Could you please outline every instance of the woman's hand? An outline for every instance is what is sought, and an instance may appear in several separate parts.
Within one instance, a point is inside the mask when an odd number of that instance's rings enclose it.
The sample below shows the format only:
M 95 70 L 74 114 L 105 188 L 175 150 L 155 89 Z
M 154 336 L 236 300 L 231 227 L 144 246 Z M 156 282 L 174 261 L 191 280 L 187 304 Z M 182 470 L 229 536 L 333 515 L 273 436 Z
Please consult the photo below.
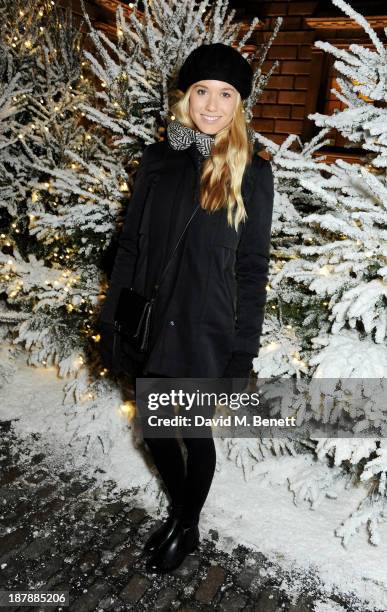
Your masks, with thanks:
M 252 361 L 256 355 L 252 354 L 243 352 L 233 352 L 230 360 L 227 366 L 223 376 L 225 378 L 248 378 L 252 367 Z
M 236 393 L 240 393 L 245 389 L 248 384 L 250 372 L 252 368 L 252 361 L 255 355 L 253 354 L 242 352 L 233 352 L 230 360 L 223 374 L 223 378 L 237 379 L 237 381 L 231 383 L 231 388 L 230 392 Z

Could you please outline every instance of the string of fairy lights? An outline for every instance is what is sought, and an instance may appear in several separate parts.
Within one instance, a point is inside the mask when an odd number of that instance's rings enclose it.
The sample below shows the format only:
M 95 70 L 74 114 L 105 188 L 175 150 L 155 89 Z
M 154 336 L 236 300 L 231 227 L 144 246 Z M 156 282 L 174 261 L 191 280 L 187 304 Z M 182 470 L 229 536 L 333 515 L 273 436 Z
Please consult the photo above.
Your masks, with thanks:
M 43 281 L 47 291 L 60 291 L 71 299 L 63 301 L 67 313 L 76 312 L 81 319 L 86 315 L 94 315 L 94 309 L 90 301 L 79 295 L 80 287 L 76 293 L 77 285 L 81 279 L 80 275 L 67 268 L 74 258 L 76 246 L 65 246 L 64 236 L 56 232 L 53 237 L 55 244 L 46 254 L 46 263 L 51 262 L 53 271 L 58 273 L 57 278 Z M 28 54 L 32 56 L 41 49 L 41 39 L 45 32 L 47 25 L 45 21 L 55 4 L 55 1 L 41 3 L 38 7 L 35 2 L 25 9 L 18 9 L 15 5 L 15 11 L 7 28 L 13 35 L 5 38 L 9 46 L 18 57 Z M 72 84 L 67 84 L 67 91 L 61 96 L 60 103 L 55 103 L 53 99 L 35 98 L 34 104 L 40 112 L 41 117 L 46 117 L 48 121 L 32 119 L 20 127 L 21 131 L 17 136 L 18 140 L 23 142 L 34 136 L 36 132 L 49 134 L 51 129 L 49 111 L 53 111 L 51 116 L 64 118 L 69 111 L 77 111 L 79 106 L 71 101 L 76 98 L 79 105 L 80 91 L 74 91 Z M 37 213 L 28 212 L 28 229 L 33 228 L 40 211 L 45 208 L 44 199 L 49 196 L 49 204 L 54 210 L 60 203 L 56 196 L 53 180 L 46 180 L 36 188 L 32 188 L 30 194 L 30 202 L 39 206 Z M 0 278 L 11 289 L 7 295 L 15 304 L 19 293 L 23 293 L 24 286 L 17 260 L 9 258 L 3 266 Z M 3 253 L 12 256 L 25 227 L 24 218 L 10 222 L 8 233 L 0 233 L 0 248 Z M 95 334 L 90 323 L 86 319 L 79 330 L 95 342 L 100 340 L 99 334 Z M 14 105 L 24 110 L 29 99 L 26 92 L 12 97 Z M 84 137 L 84 142 L 76 147 L 79 151 L 93 137 L 87 133 Z M 85 74 L 80 74 L 81 86 L 90 81 Z M 84 364 L 84 359 L 80 354 L 75 360 L 77 365 Z M 69 166 L 75 171 L 80 169 L 80 165 L 73 162 Z M 122 182 L 120 188 L 125 192 L 128 188 L 126 182 Z M 50 48 L 50 55 L 57 56 L 57 50 Z M 81 70 L 87 66 L 87 62 L 81 61 Z M 99 374 L 103 377 L 107 371 L 104 367 Z M 107 174 L 101 171 L 101 183 Z M 91 186 L 87 189 L 91 194 L 96 190 Z M 85 117 L 85 112 L 79 112 L 80 117 Z M 45 56 L 46 61 L 50 62 L 50 57 Z M 64 271 L 59 269 L 66 265 Z M 79 41 L 76 46 L 80 50 Z M 48 363 L 43 359 L 42 364 Z M 56 26 L 62 28 L 61 23 Z

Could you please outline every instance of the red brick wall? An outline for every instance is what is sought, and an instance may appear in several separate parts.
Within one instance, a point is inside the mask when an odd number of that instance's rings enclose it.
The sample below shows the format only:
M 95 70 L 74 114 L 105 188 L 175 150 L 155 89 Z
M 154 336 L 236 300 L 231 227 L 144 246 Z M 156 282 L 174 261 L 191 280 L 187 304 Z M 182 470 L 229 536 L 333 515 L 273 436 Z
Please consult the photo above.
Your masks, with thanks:
M 254 110 L 253 127 L 280 144 L 290 133 L 302 135 L 304 120 L 306 112 L 306 97 L 310 80 L 311 64 L 311 46 L 314 35 L 304 23 L 303 17 L 312 15 L 317 5 L 316 1 L 297 2 L 293 1 L 273 1 L 255 3 L 257 8 L 256 13 L 263 23 L 263 27 L 256 32 L 254 42 L 259 46 L 269 39 L 277 16 L 282 16 L 284 21 L 263 65 L 263 72 L 267 72 L 273 64 L 273 60 L 279 60 L 279 65 L 267 85 L 266 89 Z
M 275 60 L 279 60 L 279 66 L 269 81 L 263 94 L 254 109 L 253 128 L 278 143 L 282 143 L 290 133 L 298 134 L 303 141 L 309 139 L 317 131 L 312 122 L 306 116 L 313 112 L 328 112 L 327 101 L 334 96 L 329 93 L 328 80 L 332 82 L 332 73 L 329 66 L 332 62 L 328 54 L 314 47 L 315 40 L 326 40 L 337 46 L 346 47 L 353 42 L 369 45 L 369 37 L 360 29 L 348 28 L 340 29 L 319 25 L 320 29 L 308 26 L 306 19 L 321 13 L 321 7 L 326 5 L 317 1 L 271 0 L 256 0 L 244 4 L 249 12 L 248 21 L 257 15 L 262 22 L 261 26 L 254 34 L 252 41 L 259 46 L 270 38 L 277 16 L 283 16 L 283 23 L 263 65 L 263 72 L 267 73 Z M 362 14 L 367 16 L 367 2 L 363 2 Z M 335 15 L 346 18 L 338 9 Z M 377 29 L 378 35 L 383 36 L 382 29 Z M 377 14 L 386 14 L 386 7 Z M 341 144 L 337 138 L 335 144 Z M 326 4 L 332 4 L 327 0 Z

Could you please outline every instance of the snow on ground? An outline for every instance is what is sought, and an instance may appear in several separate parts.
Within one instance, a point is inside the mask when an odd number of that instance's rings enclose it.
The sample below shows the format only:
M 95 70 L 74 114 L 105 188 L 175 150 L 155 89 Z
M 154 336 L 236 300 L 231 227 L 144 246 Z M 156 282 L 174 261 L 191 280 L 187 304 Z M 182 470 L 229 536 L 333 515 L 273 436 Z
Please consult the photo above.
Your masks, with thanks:
M 338 592 L 343 594 L 352 593 L 367 604 L 367 609 L 387 610 L 387 525 L 381 525 L 381 544 L 377 547 L 369 545 L 365 529 L 358 533 L 346 550 L 333 532 L 364 496 L 364 489 L 343 490 L 337 499 L 325 498 L 318 508 L 311 510 L 308 505 L 296 506 L 286 484 L 286 476 L 312 464 L 311 456 L 273 458 L 258 465 L 251 478 L 245 482 L 239 469 L 227 459 L 224 445 L 220 439 L 216 439 L 218 458 L 217 470 L 201 519 L 201 532 L 203 536 L 212 528 L 219 532 L 218 546 L 230 552 L 239 543 L 259 551 L 280 565 L 291 578 L 282 587 L 295 596 L 303 589 L 308 575 L 319 576 L 321 590 L 329 595 Z M 99 480 L 107 479 L 116 481 L 118 490 L 139 487 L 141 501 L 150 513 L 158 513 L 165 505 L 165 499 L 160 490 L 150 463 L 138 447 L 138 435 L 126 412 L 122 411 L 123 398 L 121 390 L 116 387 L 104 405 L 63 403 L 63 386 L 66 381 L 57 377 L 55 368 L 38 369 L 27 365 L 23 354 L 16 356 L 14 372 L 8 373 L 8 380 L 0 391 L 0 420 L 12 419 L 17 434 L 22 438 L 38 432 L 51 449 L 54 463 L 56 456 L 67 456 L 75 467 L 80 467 Z M 317 602 L 315 612 L 340 611 L 340 606 L 333 608 L 331 603 Z

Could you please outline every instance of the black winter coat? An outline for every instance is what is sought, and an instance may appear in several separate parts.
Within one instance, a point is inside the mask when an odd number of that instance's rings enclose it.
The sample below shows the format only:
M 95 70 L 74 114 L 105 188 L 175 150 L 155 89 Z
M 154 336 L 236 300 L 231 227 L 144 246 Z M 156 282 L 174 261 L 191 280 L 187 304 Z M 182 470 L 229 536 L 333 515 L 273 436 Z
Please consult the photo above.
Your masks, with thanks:
M 223 209 L 210 213 L 200 208 L 192 221 L 160 287 L 151 330 L 151 349 L 143 370 L 173 377 L 222 377 L 233 353 L 258 354 L 260 337 L 264 314 L 269 263 L 270 241 L 274 191 L 271 164 L 257 154 L 257 145 L 252 160 L 245 171 L 242 184 L 242 194 L 248 218 L 239 225 L 238 234 L 227 222 L 227 211 Z M 100 314 L 100 324 L 112 324 L 117 301 L 122 287 L 132 287 L 136 291 L 150 297 L 153 288 L 198 200 L 199 182 L 203 158 L 193 142 L 186 150 L 174 150 L 167 140 L 149 145 L 145 149 L 137 172 L 133 191 L 120 237 L 108 292 Z

